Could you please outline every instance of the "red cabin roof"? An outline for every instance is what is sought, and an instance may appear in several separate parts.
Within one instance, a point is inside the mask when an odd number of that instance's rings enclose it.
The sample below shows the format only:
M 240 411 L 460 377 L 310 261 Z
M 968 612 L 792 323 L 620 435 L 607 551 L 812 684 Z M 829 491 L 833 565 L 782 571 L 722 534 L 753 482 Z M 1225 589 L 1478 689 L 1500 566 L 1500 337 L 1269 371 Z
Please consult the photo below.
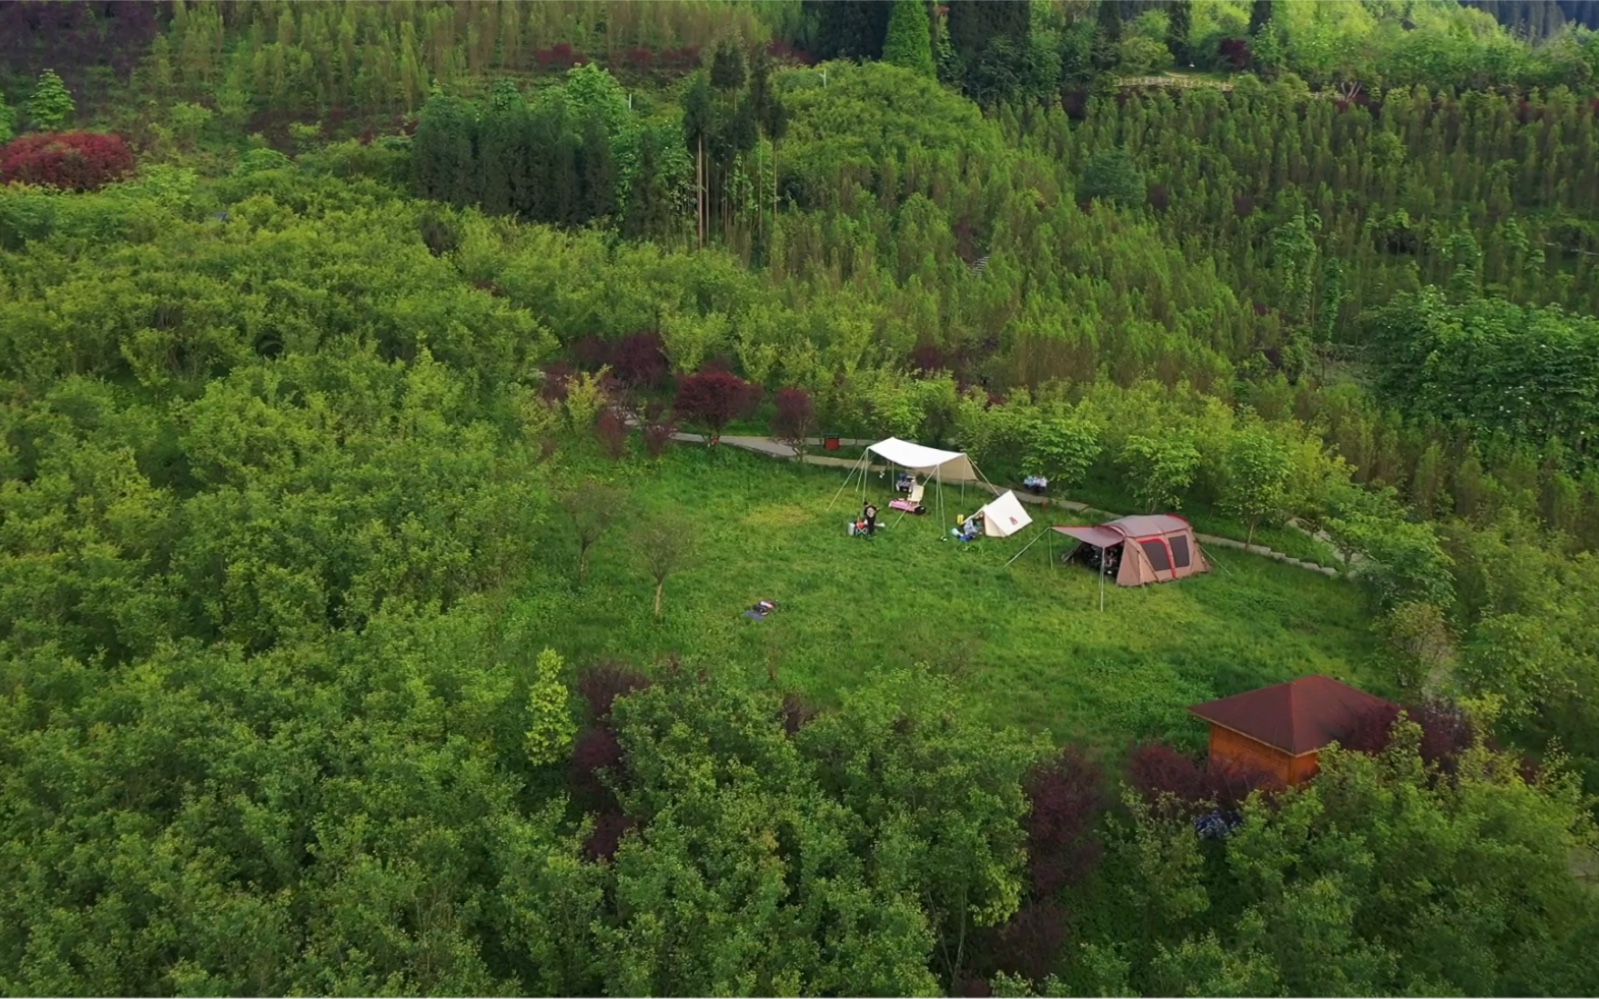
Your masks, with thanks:
M 1292 681 L 1193 706 L 1190 712 L 1204 719 L 1296 756 L 1318 750 L 1332 742 L 1347 737 L 1361 718 L 1376 710 L 1393 707 L 1389 702 L 1322 675 L 1312 675 Z

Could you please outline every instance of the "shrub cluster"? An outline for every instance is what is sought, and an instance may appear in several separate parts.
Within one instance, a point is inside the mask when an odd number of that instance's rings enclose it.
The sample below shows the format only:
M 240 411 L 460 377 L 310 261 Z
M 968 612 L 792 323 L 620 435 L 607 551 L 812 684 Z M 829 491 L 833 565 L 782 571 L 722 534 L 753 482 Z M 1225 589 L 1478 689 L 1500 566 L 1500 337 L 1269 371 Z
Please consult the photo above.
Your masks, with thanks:
M 23 136 L 0 147 L 0 183 L 17 182 L 49 186 L 75 191 L 95 190 L 126 175 L 135 166 L 135 158 L 125 141 L 118 135 L 77 131 L 66 133 L 42 133 Z

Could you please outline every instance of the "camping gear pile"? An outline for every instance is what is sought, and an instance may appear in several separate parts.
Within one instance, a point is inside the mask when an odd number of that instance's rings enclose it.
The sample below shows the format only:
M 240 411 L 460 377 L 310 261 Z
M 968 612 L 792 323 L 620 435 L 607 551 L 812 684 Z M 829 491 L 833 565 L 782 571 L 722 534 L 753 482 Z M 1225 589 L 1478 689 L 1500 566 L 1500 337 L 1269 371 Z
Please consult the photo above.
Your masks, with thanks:
M 751 608 L 744 611 L 743 616 L 749 619 L 757 621 L 763 620 L 777 609 L 777 604 L 773 601 L 763 599 L 754 604 Z

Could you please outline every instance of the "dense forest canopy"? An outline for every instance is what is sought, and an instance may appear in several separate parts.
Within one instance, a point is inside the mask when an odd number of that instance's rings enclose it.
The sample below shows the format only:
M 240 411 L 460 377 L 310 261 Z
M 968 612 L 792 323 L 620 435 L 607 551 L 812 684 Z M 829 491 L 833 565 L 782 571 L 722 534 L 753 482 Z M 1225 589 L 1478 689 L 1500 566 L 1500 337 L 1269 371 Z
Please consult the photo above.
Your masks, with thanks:
M 1592 3 L 1006 0 L 1002 2 L 218 3 L 0 3 L 0 718 L 0 944 L 5 994 L 1592 994 L 1599 985 L 1599 896 L 1594 893 L 1599 674 L 1599 37 Z M 1355 666 L 1405 713 L 1370 718 L 1294 789 L 1203 761 L 1171 690 L 1112 743 L 1061 742 L 974 708 L 982 640 L 958 635 L 835 689 L 795 689 L 776 642 L 759 661 L 713 629 L 673 628 L 676 581 L 698 559 L 693 521 L 636 499 L 644 484 L 744 474 L 722 450 L 667 446 L 677 427 L 785 438 L 895 436 L 964 449 L 998 482 L 1047 475 L 1058 494 L 1115 510 L 1179 509 L 1205 529 L 1330 565 L 1371 624 Z M 620 659 L 573 657 L 576 604 L 620 610 L 643 640 Z M 637 577 L 630 589 L 590 564 L 608 550 Z M 798 499 L 747 530 L 794 530 Z M 1261 684 L 1230 662 L 1224 694 Z M 1104 675 L 1103 662 L 1047 665 Z

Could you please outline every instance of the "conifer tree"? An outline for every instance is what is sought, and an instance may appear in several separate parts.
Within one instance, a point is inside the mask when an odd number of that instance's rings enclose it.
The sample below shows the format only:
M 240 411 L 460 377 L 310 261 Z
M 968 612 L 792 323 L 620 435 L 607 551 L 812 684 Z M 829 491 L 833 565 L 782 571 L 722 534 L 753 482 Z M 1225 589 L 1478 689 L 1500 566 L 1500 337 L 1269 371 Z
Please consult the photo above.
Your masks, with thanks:
M 1168 22 L 1167 45 L 1178 67 L 1183 68 L 1192 64 L 1192 55 L 1190 43 L 1192 9 L 1192 0 L 1173 0 L 1168 12 Z
M 517 188 L 528 167 L 524 160 L 526 149 L 527 109 L 521 94 L 513 83 L 503 79 L 495 87 L 481 125 L 479 149 L 479 167 L 481 175 L 481 202 L 485 213 L 504 215 L 513 213 L 518 206 Z
M 5 102 L 3 92 L 0 92 L 0 145 L 10 140 L 14 133 L 15 116 L 13 111 Z
M 1272 0 L 1253 0 L 1248 28 L 1249 33 L 1251 37 L 1258 36 L 1265 27 L 1271 20 L 1273 15 Z
M 1099 0 L 1096 10 L 1096 29 L 1092 57 L 1092 63 L 1095 70 L 1100 73 L 1108 73 L 1115 68 L 1119 60 L 1119 49 L 1122 33 L 1122 17 L 1116 0 Z
M 476 122 L 472 107 L 464 100 L 435 91 L 422 110 L 413 146 L 413 188 L 419 197 L 447 201 L 460 207 L 475 203 L 479 197 L 478 168 L 474 148 Z
M 29 121 L 35 129 L 42 131 L 59 131 L 67 125 L 75 111 L 75 104 L 64 83 L 54 70 L 46 69 L 40 75 L 34 91 L 26 105 Z
M 909 69 L 929 78 L 936 76 L 932 52 L 930 23 L 924 0 L 895 0 L 884 45 L 883 61 Z
M 601 220 L 613 216 L 616 206 L 617 172 L 609 136 L 599 118 L 590 118 L 584 125 L 582 137 L 582 194 L 584 221 Z
M 718 47 L 713 58 L 710 76 L 711 85 L 716 89 L 725 92 L 739 89 L 744 86 L 747 76 L 743 54 L 736 46 L 724 41 Z

